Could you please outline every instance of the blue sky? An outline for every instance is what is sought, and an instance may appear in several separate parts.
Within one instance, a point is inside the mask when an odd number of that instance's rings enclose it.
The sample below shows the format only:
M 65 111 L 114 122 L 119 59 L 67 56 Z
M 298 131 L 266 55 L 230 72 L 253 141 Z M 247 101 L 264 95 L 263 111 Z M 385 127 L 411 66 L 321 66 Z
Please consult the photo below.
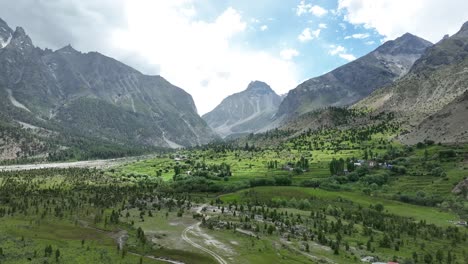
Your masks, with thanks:
M 239 11 L 247 20 L 249 24 L 245 33 L 233 40 L 238 45 L 244 45 L 254 49 L 264 50 L 281 55 L 281 51 L 289 49 L 297 51 L 298 55 L 293 58 L 300 71 L 299 78 L 303 80 L 320 75 L 346 63 L 352 60 L 350 55 L 343 59 L 339 54 L 348 54 L 359 58 L 379 46 L 385 37 L 381 35 L 372 28 L 366 28 L 362 25 L 352 25 L 344 19 L 344 12 L 336 12 L 338 5 L 337 1 L 303 1 L 303 13 L 298 14 L 298 9 L 302 1 L 268 1 L 264 0 L 256 1 L 216 1 L 216 5 L 209 5 L 207 0 L 199 2 L 195 5 L 202 19 L 213 19 L 224 10 L 231 7 Z M 313 39 L 300 41 L 299 37 L 305 29 L 311 33 Z M 316 6 L 326 11 L 315 15 L 310 9 Z M 346 52 L 331 54 L 338 46 L 344 47 Z
M 23 26 L 38 47 L 56 49 L 69 44 L 83 52 L 96 51 L 117 59 L 146 74 L 158 74 L 192 94 L 200 115 L 210 111 L 229 95 L 244 90 L 251 80 L 265 81 L 279 94 L 284 94 L 305 80 L 322 74 L 362 56 L 376 48 L 384 41 L 394 39 L 409 32 L 435 43 L 446 34 L 454 34 L 468 18 L 468 1 L 464 0 L 258 0 L 96 0 L 57 0 L 41 1 L 19 0 L 0 0 L 0 16 L 12 26 Z

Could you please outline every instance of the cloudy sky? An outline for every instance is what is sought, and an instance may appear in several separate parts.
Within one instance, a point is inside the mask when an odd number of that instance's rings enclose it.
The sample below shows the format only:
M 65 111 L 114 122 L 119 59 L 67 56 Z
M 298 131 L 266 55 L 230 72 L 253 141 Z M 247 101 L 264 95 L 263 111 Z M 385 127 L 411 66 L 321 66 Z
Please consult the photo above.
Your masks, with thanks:
M 370 52 L 383 42 L 409 32 L 436 43 L 445 34 L 454 34 L 468 18 L 468 0 L 458 0 L 286 0 L 89 0 L 0 0 L 0 17 L 12 26 L 23 26 L 38 47 L 56 49 L 69 44 L 82 52 L 96 51 L 120 60 L 147 74 L 160 74 L 174 84 L 184 89 L 193 96 L 200 114 L 210 111 L 226 96 L 244 89 L 252 79 L 268 82 L 278 94 L 285 93 L 306 79 L 320 75 Z

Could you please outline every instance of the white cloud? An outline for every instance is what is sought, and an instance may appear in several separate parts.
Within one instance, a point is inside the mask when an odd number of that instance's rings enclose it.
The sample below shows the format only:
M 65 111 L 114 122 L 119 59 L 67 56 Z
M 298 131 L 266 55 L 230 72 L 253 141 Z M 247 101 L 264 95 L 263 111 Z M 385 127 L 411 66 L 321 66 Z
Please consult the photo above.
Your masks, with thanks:
M 345 52 L 346 50 L 343 46 L 337 45 L 339 46 L 334 45 L 330 45 L 330 47 L 329 54 L 332 55 L 336 55 L 340 53 Z
M 359 39 L 364 39 L 369 37 L 370 35 L 366 33 L 356 33 L 358 34 L 349 35 L 351 36 L 346 36 L 345 39 L 352 39 L 350 38 Z
M 306 42 L 319 37 L 321 30 L 322 29 L 318 29 L 313 31 L 309 28 L 305 28 L 298 37 L 298 40 L 302 42 Z
M 352 61 L 356 59 L 357 58 L 353 55 L 348 53 L 342 53 L 338 55 L 340 57 L 348 61 Z
M 452 34 L 456 33 L 467 19 L 468 1 L 456 0 L 413 0 L 409 1 L 405 0 L 339 0 L 338 5 L 339 10 L 345 11 L 345 20 L 356 25 L 363 25 L 367 28 L 373 28 L 380 34 L 389 39 L 397 38 L 407 32 L 414 34 L 431 41 L 436 42 L 442 38 L 445 34 Z
M 321 17 L 327 14 L 328 12 L 329 11 L 325 9 L 320 6 L 316 5 L 313 5 L 309 3 L 305 4 L 307 3 L 304 0 L 299 3 L 299 4 L 296 8 L 296 12 L 297 16 L 300 16 L 304 14 L 309 13 L 314 15 L 318 17 Z
M 297 5 L 296 12 L 297 16 L 301 16 L 301 15 L 306 13 L 309 12 L 310 8 L 311 8 L 311 4 L 306 4 L 305 1 L 301 1 L 298 6 Z
M 375 44 L 375 41 L 368 41 L 364 43 L 367 45 L 371 45 Z
M 312 39 L 312 36 L 310 28 L 305 28 L 298 37 L 298 38 L 301 42 L 305 42 Z
M 260 28 L 261 31 L 266 31 L 268 28 L 268 26 L 266 25 L 262 25 Z
M 369 34 L 365 33 L 360 33 L 362 34 L 353 34 L 352 37 L 358 39 L 364 39 L 369 37 Z
M 356 57 L 352 54 L 348 53 L 346 48 L 340 45 L 331 45 L 330 44 L 328 53 L 331 55 L 335 56 L 339 56 L 339 57 L 344 59 L 348 61 L 352 61 L 356 59 Z
M 329 12 L 327 10 L 317 5 L 315 5 L 310 8 L 310 12 L 316 16 L 320 17 L 325 15 Z
M 323 23 L 320 23 L 319 26 L 320 29 L 326 29 L 327 28 L 327 24 Z
M 290 60 L 295 57 L 299 55 L 299 53 L 298 51 L 294 49 L 289 48 L 287 49 L 283 49 L 280 53 L 281 58 L 283 58 L 285 60 Z
M 311 32 L 313 37 L 316 38 L 318 38 L 321 32 L 321 29 L 316 29 L 318 30 L 315 30 Z
M 192 95 L 201 114 L 205 113 L 212 109 L 228 95 L 245 89 L 248 83 L 253 80 L 261 80 L 267 82 L 279 93 L 283 93 L 295 87 L 299 78 L 296 66 L 291 60 L 285 60 L 278 54 L 274 54 L 264 51 L 246 47 L 239 38 L 246 30 L 247 24 L 241 13 L 232 8 L 228 8 L 212 21 L 204 21 L 180 11 L 182 6 L 191 5 L 192 0 L 167 1 L 154 1 L 150 0 L 134 1 L 127 0 L 125 6 L 127 23 L 126 27 L 115 31 L 110 42 L 116 50 L 125 53 L 133 53 L 141 57 L 146 58 L 148 62 L 158 65 L 160 69 L 160 74 L 172 83 L 184 89 Z M 291 58 L 298 55 L 288 52 Z

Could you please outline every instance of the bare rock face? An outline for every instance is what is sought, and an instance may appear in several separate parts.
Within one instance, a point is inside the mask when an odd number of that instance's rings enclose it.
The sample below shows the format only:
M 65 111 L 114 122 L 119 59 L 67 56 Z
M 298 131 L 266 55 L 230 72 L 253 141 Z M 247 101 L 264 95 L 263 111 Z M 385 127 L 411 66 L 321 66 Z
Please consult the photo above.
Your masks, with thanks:
M 22 28 L 12 31 L 4 21 L 0 19 L 0 84 L 0 88 L 2 112 L 19 122 L 48 124 L 59 133 L 88 136 L 114 142 L 125 142 L 133 144 L 165 147 L 178 146 L 189 146 L 206 143 L 217 137 L 197 113 L 192 97 L 182 89 L 171 84 L 160 76 L 147 76 L 120 62 L 96 52 L 81 53 L 69 45 L 56 51 L 43 50 L 34 46 L 32 41 Z
M 296 88 L 290 91 L 279 107 L 277 118 L 294 117 L 318 109 L 330 106 L 345 106 L 353 104 L 369 95 L 376 89 L 392 83 L 406 74 L 415 62 L 425 51 L 432 44 L 429 42 L 416 36 L 407 33 L 395 40 L 387 42 L 370 53 L 356 60 L 338 68 L 324 75 L 310 79 L 301 84 Z
M 407 144 L 415 144 L 419 142 L 423 142 L 426 140 L 432 140 L 436 142 L 449 143 L 468 142 L 468 89 L 467 91 L 437 112 L 424 119 L 421 123 L 414 127 L 411 131 L 400 136 L 400 139 Z
M 247 89 L 242 92 L 234 94 L 226 98 L 213 110 L 203 116 L 203 119 L 222 137 L 254 133 L 269 125 L 281 102 L 281 97 L 274 92 L 266 83 L 258 81 L 253 81 L 248 85 Z
M 453 142 L 468 141 L 468 134 L 466 124 L 468 110 L 466 101 L 468 86 L 468 27 L 466 22 L 459 32 L 452 36 L 443 39 L 433 46 L 427 49 L 425 53 L 415 63 L 407 75 L 393 84 L 378 90 L 355 105 L 355 107 L 364 107 L 377 112 L 393 112 L 403 121 L 409 124 L 408 132 L 400 137 L 404 142 L 413 143 L 429 139 L 439 142 Z
M 468 177 L 460 182 L 453 188 L 452 193 L 458 194 L 462 194 L 465 193 L 465 198 L 468 198 L 468 191 L 467 193 L 468 187 Z

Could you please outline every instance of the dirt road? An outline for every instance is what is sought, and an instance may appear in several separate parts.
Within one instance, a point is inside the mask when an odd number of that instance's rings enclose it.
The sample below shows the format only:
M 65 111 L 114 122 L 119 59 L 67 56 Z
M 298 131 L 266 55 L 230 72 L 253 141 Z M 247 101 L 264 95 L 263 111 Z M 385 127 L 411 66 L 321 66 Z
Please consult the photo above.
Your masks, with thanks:
M 187 235 L 187 233 L 191 231 L 195 228 L 199 228 L 201 223 L 202 222 L 198 222 L 198 223 L 192 225 L 188 227 L 183 231 L 181 235 L 182 239 L 192 246 L 201 250 L 215 258 L 220 264 L 227 264 L 227 263 L 221 256 L 214 252 L 198 244 L 190 239 Z M 206 204 L 200 206 L 196 212 L 200 214 L 202 210 L 206 205 Z
M 220 256 L 216 253 L 192 241 L 187 235 L 187 233 L 196 227 L 199 227 L 201 223 L 202 222 L 200 222 L 186 228 L 182 233 L 181 238 L 182 236 L 182 239 L 194 247 L 199 249 L 207 253 L 213 257 L 221 264 L 227 264 L 227 262 Z

